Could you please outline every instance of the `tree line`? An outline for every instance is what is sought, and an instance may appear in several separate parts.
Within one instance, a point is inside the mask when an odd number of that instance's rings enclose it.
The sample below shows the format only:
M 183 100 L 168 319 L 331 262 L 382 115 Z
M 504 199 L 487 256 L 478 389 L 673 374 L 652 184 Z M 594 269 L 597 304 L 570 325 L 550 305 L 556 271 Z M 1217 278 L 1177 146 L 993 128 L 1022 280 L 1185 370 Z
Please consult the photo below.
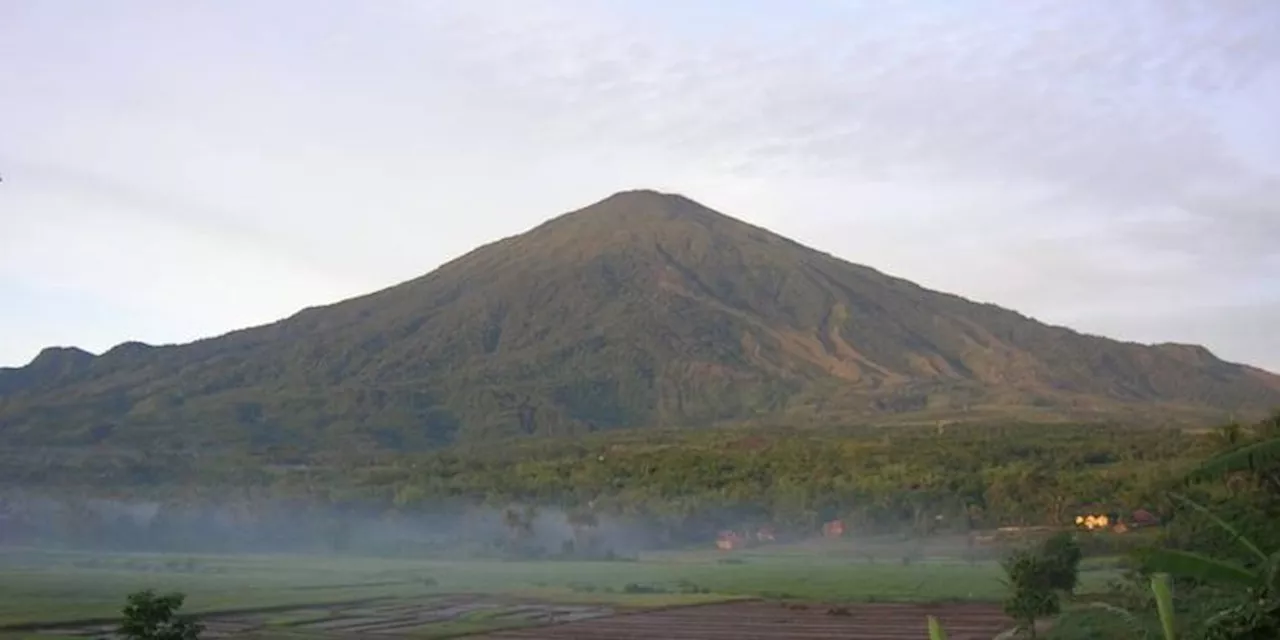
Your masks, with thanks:
M 720 429 L 689 431 L 620 432 L 580 438 L 517 440 L 502 444 L 465 445 L 418 454 L 338 452 L 303 457 L 279 451 L 193 460 L 159 454 L 123 462 L 87 461 L 62 473 L 39 473 L 28 466 L 23 491 L 62 496 L 65 507 L 58 510 L 68 532 L 91 537 L 94 527 L 139 527 L 138 520 L 98 516 L 86 495 L 151 500 L 157 512 L 146 521 L 146 530 L 121 534 L 127 539 L 163 538 L 166 530 L 212 530 L 214 520 L 278 530 L 279 519 L 311 522 L 313 534 L 340 543 L 345 522 L 404 519 L 419 514 L 464 514 L 469 510 L 539 507 L 652 526 L 667 544 L 705 543 L 722 529 L 769 525 L 784 533 L 812 535 L 830 520 L 841 519 L 854 532 L 925 536 L 1010 526 L 1067 525 L 1082 511 L 1162 510 L 1168 506 L 1162 491 L 1176 477 L 1240 434 L 1240 426 L 1195 433 L 1165 428 L 1126 429 L 1108 425 L 952 425 L 920 427 L 822 429 Z M 6 497 L 11 513 L 17 501 L 12 490 Z

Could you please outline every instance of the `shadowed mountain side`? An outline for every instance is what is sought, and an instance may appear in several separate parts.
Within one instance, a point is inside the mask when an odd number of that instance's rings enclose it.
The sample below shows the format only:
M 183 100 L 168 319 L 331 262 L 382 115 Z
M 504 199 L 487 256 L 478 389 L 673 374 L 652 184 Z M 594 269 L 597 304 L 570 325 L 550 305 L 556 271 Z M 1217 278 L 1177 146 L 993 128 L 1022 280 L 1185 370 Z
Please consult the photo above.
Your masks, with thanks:
M 25 368 L 0 370 L 0 442 L 13 444 L 160 443 L 215 446 L 375 446 L 398 449 L 428 447 L 453 441 L 523 434 L 570 434 L 603 428 L 704 425 L 725 420 L 851 420 L 1009 416 L 1038 419 L 1152 415 L 1215 419 L 1264 412 L 1280 405 L 1280 376 L 1220 360 L 1201 347 L 1171 344 L 1151 346 L 1109 340 L 1043 324 L 1009 310 L 945 294 L 824 254 L 676 195 L 631 190 L 469 253 L 421 277 L 363 297 L 303 311 L 283 321 L 185 345 L 157 347 L 128 342 L 96 358 L 76 349 L 48 349 Z

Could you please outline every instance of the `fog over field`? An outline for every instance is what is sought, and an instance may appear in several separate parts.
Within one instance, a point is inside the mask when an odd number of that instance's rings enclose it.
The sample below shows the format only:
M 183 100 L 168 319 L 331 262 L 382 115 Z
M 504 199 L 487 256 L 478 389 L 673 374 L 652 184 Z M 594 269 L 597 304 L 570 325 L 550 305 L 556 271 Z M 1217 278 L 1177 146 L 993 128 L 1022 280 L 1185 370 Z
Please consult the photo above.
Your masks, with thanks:
M 23 491 L 0 500 L 0 545 L 58 549 L 192 553 L 345 553 L 361 555 L 435 555 L 455 553 L 481 557 L 507 552 L 530 558 L 554 555 L 590 556 L 607 554 L 625 556 L 664 546 L 664 537 L 655 525 L 595 516 L 590 524 L 571 525 L 572 518 L 562 509 L 517 507 L 503 508 L 443 504 L 406 511 L 383 512 L 359 505 L 335 506 L 292 500 L 227 501 L 198 504 L 167 504 L 156 500 L 117 498 L 65 499 Z M 576 552 L 568 545 L 589 546 Z

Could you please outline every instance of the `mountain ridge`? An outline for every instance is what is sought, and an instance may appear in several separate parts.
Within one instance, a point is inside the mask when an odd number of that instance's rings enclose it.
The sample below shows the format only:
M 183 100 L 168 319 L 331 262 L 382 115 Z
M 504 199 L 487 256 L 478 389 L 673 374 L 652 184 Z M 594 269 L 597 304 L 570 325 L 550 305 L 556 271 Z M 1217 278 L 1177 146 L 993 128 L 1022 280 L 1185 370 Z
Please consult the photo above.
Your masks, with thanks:
M 190 446 L 367 446 L 397 449 L 437 446 L 458 440 L 649 426 L 689 426 L 760 419 L 862 421 L 908 417 L 960 419 L 1004 414 L 1056 418 L 1143 415 L 1210 417 L 1265 412 L 1280 405 L 1280 378 L 1261 369 L 1222 361 L 1200 345 L 1124 343 L 1038 322 L 1015 311 L 937 291 L 805 246 L 675 194 L 632 189 L 469 251 L 424 275 L 354 298 L 301 311 L 276 322 L 179 345 L 124 343 L 97 357 L 80 350 L 45 350 L 27 367 L 0 370 L 0 442 L 77 444 L 155 439 Z

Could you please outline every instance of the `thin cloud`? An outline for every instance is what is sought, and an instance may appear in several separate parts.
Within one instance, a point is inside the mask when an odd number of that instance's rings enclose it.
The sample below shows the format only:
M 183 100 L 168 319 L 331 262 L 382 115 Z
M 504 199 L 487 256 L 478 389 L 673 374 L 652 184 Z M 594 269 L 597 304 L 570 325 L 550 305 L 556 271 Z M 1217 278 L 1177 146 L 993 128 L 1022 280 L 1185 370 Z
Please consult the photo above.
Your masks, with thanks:
M 1099 332 L 1162 338 L 1184 318 L 1217 317 L 1217 330 L 1195 329 L 1226 355 L 1280 367 L 1274 351 L 1243 349 L 1235 338 L 1254 304 L 1262 312 L 1278 279 L 1280 128 L 1269 114 L 1280 111 L 1280 5 L 1268 0 L 1214 1 L 954 3 L 820 1 L 795 5 L 745 0 L 729 8 L 707 3 L 490 0 L 365 3 L 239 1 L 188 5 L 142 2 L 85 18 L 55 2 L 28 0 L 0 21 L 0 50 L 6 58 L 36 60 L 39 74 L 0 68 L 0 81 L 20 97 L 0 105 L 6 156 L 112 178 L 145 194 L 167 194 L 165 204 L 101 195 L 122 222 L 140 217 L 206 238 L 210 247 L 244 241 L 292 264 L 285 271 L 343 280 L 334 290 L 369 289 L 419 274 L 483 241 L 521 231 L 545 217 L 621 188 L 654 187 L 679 191 L 844 257 L 945 289 Z M 178 292 L 194 314 L 216 307 L 228 318 L 264 316 L 262 304 Z M 206 267 L 176 264 L 174 281 Z M 33 277 L 9 269 L 0 276 L 29 283 Z

